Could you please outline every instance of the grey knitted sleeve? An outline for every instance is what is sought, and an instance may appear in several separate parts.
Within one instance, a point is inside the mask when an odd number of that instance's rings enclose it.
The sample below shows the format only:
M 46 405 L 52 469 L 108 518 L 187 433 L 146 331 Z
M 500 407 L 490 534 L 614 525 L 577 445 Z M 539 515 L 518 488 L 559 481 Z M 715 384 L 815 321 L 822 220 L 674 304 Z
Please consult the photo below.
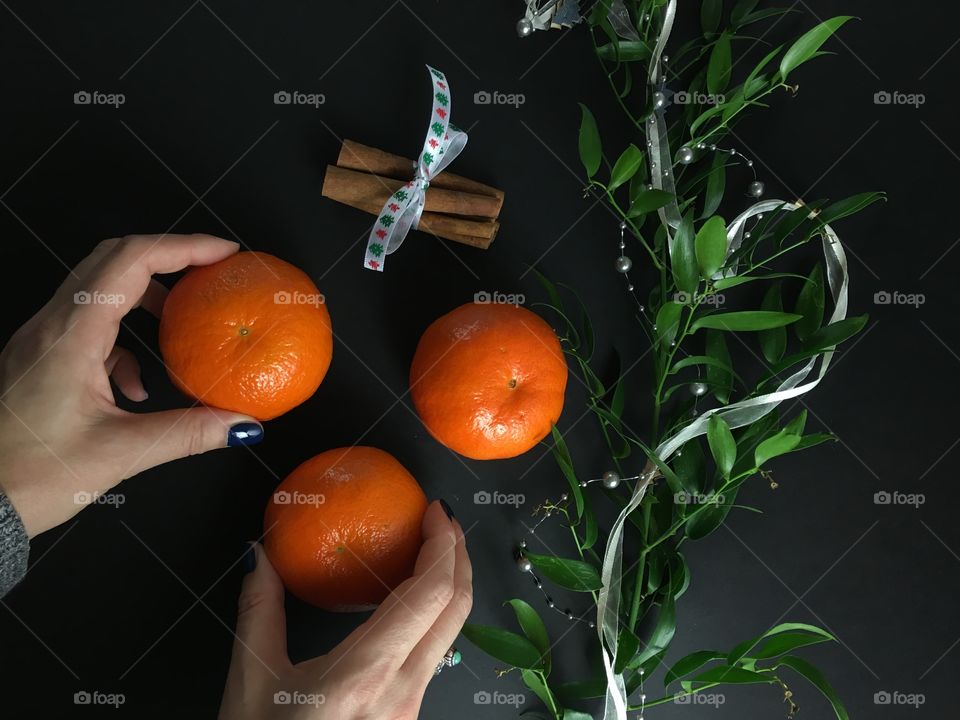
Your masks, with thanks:
M 24 576 L 27 570 L 29 551 L 29 540 L 19 515 L 5 495 L 0 492 L 0 598 L 6 595 Z

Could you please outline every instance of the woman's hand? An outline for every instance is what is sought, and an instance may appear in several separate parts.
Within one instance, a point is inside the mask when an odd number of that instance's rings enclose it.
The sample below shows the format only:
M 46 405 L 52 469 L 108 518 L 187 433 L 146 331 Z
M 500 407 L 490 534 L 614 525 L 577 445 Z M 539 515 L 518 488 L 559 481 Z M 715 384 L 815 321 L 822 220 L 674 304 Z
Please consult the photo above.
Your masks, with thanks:
M 455 640 L 472 607 L 472 570 L 460 524 L 447 516 L 439 502 L 431 503 L 423 519 L 423 543 L 413 576 L 396 588 L 370 617 L 329 654 L 293 665 L 287 656 L 283 585 L 259 544 L 254 546 L 256 568 L 245 578 L 239 605 L 237 635 L 219 718 L 223 720 L 315 720 L 322 717 L 343 720 L 376 717 L 395 719 L 416 719 L 426 686 L 435 675 L 435 668 Z
M 145 414 L 131 414 L 116 407 L 109 379 L 132 402 L 147 399 L 134 354 L 115 344 L 122 318 L 139 305 L 159 317 L 167 290 L 151 276 L 156 273 L 171 273 L 192 265 L 205 265 L 221 260 L 238 251 L 238 244 L 207 235 L 130 236 L 104 241 L 76 267 L 51 300 L 12 337 L 0 356 L 0 486 L 18 512 L 30 537 L 60 524 L 79 512 L 88 501 L 132 475 L 170 460 L 232 444 L 249 444 L 261 438 L 263 429 L 249 416 L 201 407 Z

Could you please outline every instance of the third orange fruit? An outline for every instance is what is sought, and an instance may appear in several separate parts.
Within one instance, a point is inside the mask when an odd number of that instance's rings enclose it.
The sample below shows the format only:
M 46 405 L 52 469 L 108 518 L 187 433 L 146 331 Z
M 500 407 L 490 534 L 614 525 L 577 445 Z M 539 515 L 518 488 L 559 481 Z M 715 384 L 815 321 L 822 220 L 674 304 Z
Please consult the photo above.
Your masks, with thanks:
M 417 347 L 410 372 L 411 397 L 418 413 L 427 429 L 438 441 L 462 455 L 475 459 L 497 459 L 514 457 L 529 450 L 547 435 L 561 413 L 567 379 L 567 368 L 558 338 L 550 326 L 535 313 L 515 305 L 495 303 L 468 303 L 439 318 L 426 329 Z
M 330 364 L 333 346 L 331 320 L 323 297 L 308 276 L 293 265 L 262 252 L 240 252 L 217 263 L 192 269 L 170 291 L 162 312 L 159 339 L 161 352 L 171 379 L 184 393 L 209 405 L 250 415 L 260 420 L 272 419 L 305 401 L 317 390 Z
M 352 611 L 371 609 L 412 574 L 422 542 L 422 522 L 427 506 L 426 497 L 415 479 L 392 455 L 373 447 L 355 446 L 327 451 L 301 464 L 278 486 L 266 510 L 264 548 L 271 562 L 287 588 L 300 599 L 327 610 Z

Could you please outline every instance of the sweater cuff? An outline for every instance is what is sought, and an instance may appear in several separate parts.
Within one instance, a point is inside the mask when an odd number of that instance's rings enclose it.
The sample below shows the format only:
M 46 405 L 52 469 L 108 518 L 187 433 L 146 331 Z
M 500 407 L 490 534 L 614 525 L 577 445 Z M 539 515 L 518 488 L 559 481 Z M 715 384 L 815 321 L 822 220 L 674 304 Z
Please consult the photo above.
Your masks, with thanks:
M 0 598 L 6 595 L 26 574 L 28 565 L 29 549 L 29 539 L 19 515 L 4 493 L 0 493 Z

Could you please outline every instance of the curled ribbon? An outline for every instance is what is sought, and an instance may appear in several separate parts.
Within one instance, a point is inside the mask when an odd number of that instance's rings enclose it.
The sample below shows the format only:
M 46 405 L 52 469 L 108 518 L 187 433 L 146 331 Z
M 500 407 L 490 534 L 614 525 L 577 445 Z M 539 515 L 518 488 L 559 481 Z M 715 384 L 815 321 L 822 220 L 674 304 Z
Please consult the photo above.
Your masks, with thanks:
M 633 495 L 612 526 L 604 553 L 601 574 L 602 587 L 598 595 L 596 623 L 607 682 L 603 720 L 627 720 L 628 695 L 623 674 L 615 672 L 617 644 L 620 630 L 620 587 L 622 576 L 624 526 L 630 513 L 638 508 L 654 477 L 652 472 L 643 474 L 637 482 Z M 654 449 L 653 454 L 664 464 L 689 440 L 706 434 L 710 416 L 720 415 L 732 429 L 748 425 L 760 419 L 785 400 L 801 396 L 815 388 L 826 373 L 833 356 L 834 348 L 826 348 L 823 352 L 809 359 L 805 365 L 781 382 L 775 391 L 707 411 Z M 849 278 L 846 256 L 838 236 L 828 224 L 823 229 L 822 243 L 829 288 L 834 306 L 828 325 L 843 320 L 847 315 Z M 672 175 L 671 168 L 672 162 L 662 108 L 657 108 L 646 125 L 653 186 L 675 194 Z M 741 246 L 747 220 L 767 212 L 794 211 L 803 205 L 777 200 L 757 202 L 731 222 L 727 231 L 727 258 Z M 663 14 L 663 24 L 651 60 L 649 83 L 652 91 L 662 90 L 661 56 L 670 34 L 676 12 L 677 0 L 670 0 Z M 668 234 L 679 225 L 680 215 L 675 200 L 659 210 L 659 216 Z M 814 378 L 807 381 L 819 361 L 821 365 Z M 725 274 L 735 274 L 735 267 Z
M 438 70 L 427 65 L 433 85 L 433 98 L 430 124 L 424 141 L 423 148 L 415 165 L 414 178 L 389 197 L 378 216 L 370 233 L 364 259 L 364 267 L 382 272 L 386 256 L 399 248 L 411 228 L 417 229 L 424 207 L 426 191 L 432 178 L 436 176 L 461 152 L 467 141 L 467 134 L 450 124 L 451 95 L 446 76 Z

